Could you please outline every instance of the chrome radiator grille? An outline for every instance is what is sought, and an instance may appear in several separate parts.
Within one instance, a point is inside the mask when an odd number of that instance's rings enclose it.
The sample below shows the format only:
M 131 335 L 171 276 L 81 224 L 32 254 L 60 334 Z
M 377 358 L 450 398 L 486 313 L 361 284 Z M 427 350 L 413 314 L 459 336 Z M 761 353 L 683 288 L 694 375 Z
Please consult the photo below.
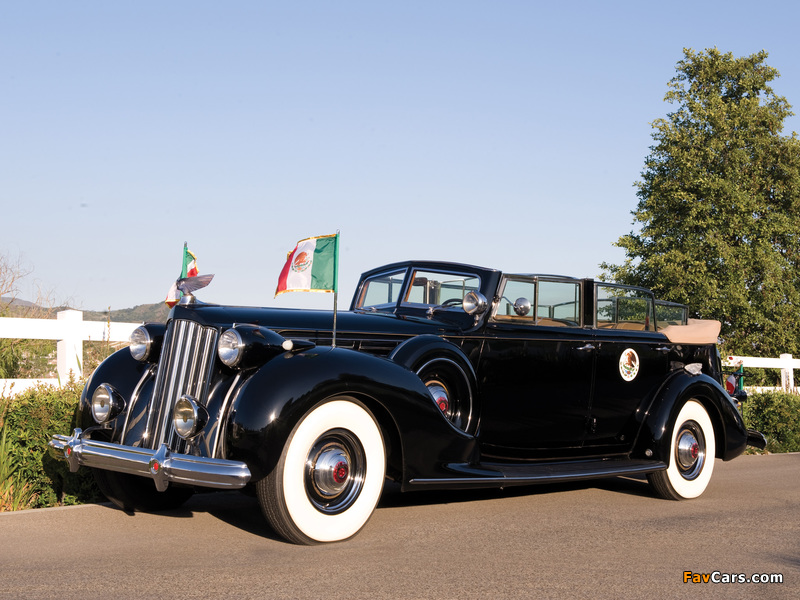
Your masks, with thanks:
M 164 341 L 158 367 L 153 398 L 148 416 L 147 437 L 146 447 L 157 450 L 165 441 L 171 450 L 181 452 L 185 443 L 174 432 L 172 424 L 172 413 L 174 405 L 182 395 L 189 394 L 201 404 L 206 406 L 212 367 L 213 369 L 218 334 L 216 329 L 200 325 L 194 321 L 182 320 L 175 320 L 169 325 Z

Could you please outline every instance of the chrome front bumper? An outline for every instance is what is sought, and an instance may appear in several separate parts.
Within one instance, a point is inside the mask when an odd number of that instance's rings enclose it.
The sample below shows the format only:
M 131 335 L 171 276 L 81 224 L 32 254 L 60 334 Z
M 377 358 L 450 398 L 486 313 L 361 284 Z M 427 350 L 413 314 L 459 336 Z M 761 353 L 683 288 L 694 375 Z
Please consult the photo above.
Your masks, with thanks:
M 49 443 L 53 456 L 67 461 L 71 472 L 76 472 L 79 466 L 85 466 L 152 478 L 158 491 L 165 491 L 170 483 L 225 489 L 239 489 L 244 487 L 252 476 L 248 468 L 244 462 L 171 453 L 165 443 L 157 450 L 127 446 L 85 438 L 81 429 L 76 429 L 71 437 L 55 434 Z

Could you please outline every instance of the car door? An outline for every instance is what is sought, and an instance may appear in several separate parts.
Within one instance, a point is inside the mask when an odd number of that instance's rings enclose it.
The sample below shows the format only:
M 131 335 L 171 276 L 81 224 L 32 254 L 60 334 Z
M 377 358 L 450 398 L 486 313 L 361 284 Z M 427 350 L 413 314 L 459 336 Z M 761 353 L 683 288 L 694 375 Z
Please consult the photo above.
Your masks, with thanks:
M 597 283 L 595 287 L 596 319 L 596 356 L 594 387 L 589 412 L 589 424 L 585 443 L 587 452 L 623 452 L 630 448 L 643 419 L 647 407 L 668 373 L 669 346 L 665 337 L 655 331 L 654 300 L 649 292 L 635 288 Z
M 501 284 L 500 298 L 487 325 L 484 345 L 478 367 L 478 375 L 482 401 L 480 436 L 482 451 L 485 456 L 512 457 L 549 457 L 572 454 L 581 447 L 585 435 L 592 382 L 594 356 L 592 341 L 592 331 L 581 327 L 581 282 L 577 280 L 551 280 L 539 278 L 507 278 Z

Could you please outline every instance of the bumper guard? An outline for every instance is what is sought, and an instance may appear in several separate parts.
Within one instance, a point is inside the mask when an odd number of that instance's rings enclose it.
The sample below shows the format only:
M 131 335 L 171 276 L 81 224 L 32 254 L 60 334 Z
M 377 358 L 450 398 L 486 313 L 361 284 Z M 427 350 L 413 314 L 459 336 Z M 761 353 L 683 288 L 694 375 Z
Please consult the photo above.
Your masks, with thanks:
M 85 466 L 152 478 L 158 491 L 165 491 L 170 483 L 225 489 L 239 489 L 244 487 L 251 478 L 251 473 L 244 462 L 171 453 L 165 443 L 157 450 L 127 446 L 84 438 L 82 430 L 77 428 L 71 437 L 55 434 L 49 443 L 52 456 L 67 461 L 71 472 L 76 472 L 79 466 Z

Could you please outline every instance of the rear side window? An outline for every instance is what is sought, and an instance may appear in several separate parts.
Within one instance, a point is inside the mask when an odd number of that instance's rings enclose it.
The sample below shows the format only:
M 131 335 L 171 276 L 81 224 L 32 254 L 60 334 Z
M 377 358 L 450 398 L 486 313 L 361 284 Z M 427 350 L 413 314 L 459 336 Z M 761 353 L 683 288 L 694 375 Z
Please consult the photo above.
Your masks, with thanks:
M 580 326 L 580 283 L 574 282 L 539 280 L 538 284 L 536 306 L 536 325 L 567 326 L 576 327 Z
M 598 328 L 605 328 L 646 331 L 655 331 L 654 302 L 652 295 L 642 290 L 620 286 L 596 285 L 596 323 Z

